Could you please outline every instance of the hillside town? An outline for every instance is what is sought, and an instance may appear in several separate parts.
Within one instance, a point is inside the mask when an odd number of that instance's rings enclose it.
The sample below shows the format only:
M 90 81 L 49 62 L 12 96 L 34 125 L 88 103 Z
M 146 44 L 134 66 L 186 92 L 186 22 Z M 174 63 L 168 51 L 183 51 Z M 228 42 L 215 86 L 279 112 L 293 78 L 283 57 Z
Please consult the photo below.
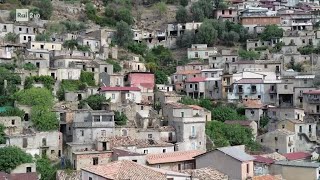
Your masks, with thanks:
M 0 0 L 0 180 L 209 180 L 320 180 L 320 3 L 314 0 L 196 0 L 163 1 L 152 0 Z

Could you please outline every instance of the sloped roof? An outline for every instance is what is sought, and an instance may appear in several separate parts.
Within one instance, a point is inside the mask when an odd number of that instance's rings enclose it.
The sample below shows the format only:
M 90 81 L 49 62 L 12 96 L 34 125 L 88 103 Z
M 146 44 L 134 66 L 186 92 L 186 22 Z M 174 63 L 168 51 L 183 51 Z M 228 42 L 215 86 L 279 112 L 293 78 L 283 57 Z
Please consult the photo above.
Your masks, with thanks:
M 193 169 L 184 170 L 181 172 L 191 174 L 192 176 L 192 178 L 198 178 L 200 180 L 227 180 L 229 179 L 228 176 L 217 170 L 210 167 L 205 167 L 207 168 Z
M 100 87 L 99 90 L 103 92 L 104 91 L 139 91 L 141 90 L 137 87 L 111 87 L 105 86 L 107 87 Z
M 260 78 L 244 78 L 239 80 L 233 83 L 237 84 L 262 84 L 263 82 L 264 81 Z
M 306 94 L 315 95 L 320 95 L 320 90 L 310 90 L 309 91 L 305 91 L 302 93 Z
M 36 172 L 22 173 L 20 173 L 8 174 L 4 172 L 0 172 L 0 180 L 23 180 L 21 179 L 26 180 L 38 180 L 38 176 Z
M 268 158 L 258 155 L 254 156 L 255 158 L 254 162 L 262 163 L 266 164 L 270 164 L 274 163 L 274 160 L 272 158 Z
M 271 175 L 263 175 L 259 176 L 255 176 L 251 179 L 254 180 L 282 180 L 283 178 L 279 175 L 273 175 L 275 176 Z
M 89 172 L 108 179 L 119 180 L 127 179 L 136 180 L 167 180 L 167 175 L 171 174 L 181 176 L 190 177 L 190 175 L 176 172 L 159 169 L 153 168 L 143 165 L 131 161 L 125 160 L 121 160 L 102 165 L 98 165 L 82 168 L 82 170 Z
M 112 153 L 115 155 L 119 157 L 128 156 L 142 156 L 145 154 L 141 154 L 133 152 L 120 149 L 116 148 L 114 148 L 113 150 L 112 148 Z
M 287 153 L 282 155 L 285 156 L 287 160 L 297 160 L 309 158 L 312 156 L 310 153 L 302 152 L 295 152 L 291 153 Z
M 218 148 L 216 149 L 240 161 L 251 161 L 255 159 L 254 157 L 246 153 L 242 150 L 236 146 L 228 146 L 230 147 L 226 147 Z
M 164 163 L 177 162 L 186 161 L 194 159 L 195 156 L 205 153 L 205 151 L 197 150 L 192 150 L 190 151 L 179 151 L 167 153 L 153 154 L 148 154 L 146 158 L 148 163 L 151 164 L 159 164 Z

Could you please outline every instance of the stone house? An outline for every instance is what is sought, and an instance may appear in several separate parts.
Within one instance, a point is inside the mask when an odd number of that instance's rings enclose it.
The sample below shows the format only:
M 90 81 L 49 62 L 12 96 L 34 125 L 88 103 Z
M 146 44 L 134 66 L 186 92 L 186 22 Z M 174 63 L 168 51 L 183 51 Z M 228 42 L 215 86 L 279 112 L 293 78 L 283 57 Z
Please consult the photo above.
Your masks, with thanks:
M 275 162 L 271 167 L 271 170 L 270 170 L 272 174 L 280 174 L 285 179 L 305 180 L 306 179 L 315 179 L 315 180 L 319 178 L 319 169 L 320 165 L 319 163 L 311 162 L 306 162 L 286 161 L 277 161 L 279 162 Z
M 319 122 L 320 116 L 320 90 L 311 90 L 307 91 L 304 91 L 303 94 L 303 108 L 305 112 L 306 116 L 308 116 L 314 118 L 315 122 Z
M 18 35 L 16 42 L 20 44 L 22 44 L 27 43 L 31 41 L 35 41 L 35 39 L 36 35 L 34 34 L 22 34 L 22 33 Z
M 191 169 L 195 169 L 195 161 L 194 157 L 199 155 L 205 153 L 205 151 L 199 150 L 192 150 L 190 151 L 177 151 L 169 153 L 153 154 L 147 154 L 146 159 L 147 165 L 155 168 L 159 168 L 167 170 L 176 171 L 178 172 L 184 170 Z
M 139 163 L 145 165 L 146 163 L 146 154 L 142 154 L 128 151 L 121 149 L 113 148 L 112 151 L 112 161 L 116 161 L 127 160 Z
M 49 59 L 47 59 L 39 57 L 34 57 L 33 55 L 29 55 L 29 57 L 28 55 L 24 61 L 26 63 L 30 63 L 32 64 L 39 69 L 39 74 L 48 74 L 44 72 L 41 71 L 45 71 L 44 69 L 48 70 L 47 69 L 49 68 Z
M 131 61 L 124 61 L 124 65 L 122 66 L 126 69 L 128 69 L 132 72 L 147 72 L 147 69 L 144 63 L 142 62 L 140 62 L 139 57 L 136 56 L 135 55 Z
M 91 48 L 89 49 L 93 52 L 100 52 L 100 47 L 101 49 L 100 42 L 98 39 L 86 36 L 81 36 L 77 38 L 78 43 L 83 46 L 87 46 Z
M 12 34 L 14 30 L 14 24 L 10 22 L 1 22 L 0 25 L 0 37 L 5 37 L 6 34 L 11 32 Z
M 243 100 L 242 103 L 244 105 L 245 111 L 245 115 L 249 121 L 255 121 L 260 128 L 260 118 L 262 118 L 264 114 L 263 107 L 264 109 L 264 105 L 262 104 L 260 99 L 249 99 L 247 98 Z
M 15 169 L 11 170 L 10 174 L 11 172 L 11 174 L 22 173 L 27 173 L 36 172 L 36 164 L 34 163 L 24 163 L 22 164 L 17 166 Z
M 206 78 L 205 81 L 205 97 L 211 99 L 221 99 L 222 95 L 222 88 L 221 77 L 223 73 L 223 69 L 205 69 L 201 71 L 202 75 L 202 77 Z
M 61 51 L 62 49 L 62 43 L 54 42 L 47 42 L 33 41 L 29 41 L 27 45 L 27 48 L 30 49 L 40 50 L 57 51 Z
M 317 126 L 315 122 L 311 120 L 312 121 L 287 120 L 283 120 L 285 121 L 280 121 L 277 125 L 278 130 L 279 129 L 286 129 L 296 134 L 295 143 L 295 149 L 297 152 L 302 151 L 313 151 L 314 149 L 317 145 L 316 126 Z
M 194 99 L 201 99 L 206 97 L 206 93 L 205 84 L 206 78 L 202 77 L 198 77 L 194 78 L 186 79 L 185 84 L 185 91 L 187 95 L 188 96 L 193 98 Z
M 82 180 L 93 179 L 105 180 L 114 179 L 144 179 L 171 180 L 190 180 L 190 175 L 176 172 L 172 171 L 164 170 L 156 168 L 152 168 L 132 161 L 126 160 L 121 160 L 104 165 L 94 166 L 85 167 L 81 169 Z
M 206 146 L 205 123 L 208 118 L 208 114 L 196 108 L 191 107 L 183 104 L 170 102 L 163 106 L 163 116 L 170 126 L 173 126 L 176 130 L 177 141 L 175 149 L 179 151 L 196 150 L 205 150 Z
M 269 149 L 273 151 L 281 153 L 285 153 L 296 152 L 295 143 L 296 138 L 295 133 L 285 129 L 278 129 L 264 134 L 257 137 L 257 142 Z
M 185 88 L 184 89 L 185 84 L 186 83 L 184 83 L 186 79 L 195 78 L 200 77 L 201 75 L 201 71 L 199 70 L 181 70 L 183 71 L 178 71 L 173 74 L 173 82 L 175 91 L 179 92 L 183 92 Z
M 38 28 L 36 27 L 34 27 L 26 25 L 15 25 L 17 24 L 13 25 L 13 33 L 18 34 L 37 34 L 38 30 Z
M 6 136 L 6 144 L 12 146 L 16 146 L 33 155 L 45 155 L 51 159 L 58 159 L 62 154 L 62 143 L 63 141 L 61 132 L 54 131 L 52 132 L 34 132 L 30 129 L 26 129 L 20 134 Z
M 0 124 L 3 124 L 5 128 L 4 133 L 9 136 L 12 135 L 17 135 L 21 133 L 22 133 L 23 127 L 23 126 L 22 122 L 21 117 L 15 116 L 3 116 L 5 117 L 0 117 Z
M 215 18 L 223 21 L 227 21 L 227 20 L 231 22 L 238 22 L 238 12 L 237 8 L 231 7 L 230 7 L 226 9 L 216 9 L 214 12 L 214 16 Z
M 124 75 L 120 74 L 114 74 L 116 73 L 110 74 L 103 72 L 104 73 L 100 73 L 100 83 L 104 85 L 104 86 L 117 87 L 123 87 L 124 85 Z
M 281 18 L 281 26 L 282 26 L 287 29 L 294 30 L 311 30 L 313 29 L 312 22 L 312 13 L 309 11 L 305 11 L 301 9 L 285 9 L 285 8 L 278 11 L 278 14 Z
M 182 95 L 180 95 L 174 92 L 175 91 L 170 92 L 166 92 L 158 91 L 155 93 L 155 101 L 160 103 L 161 107 L 162 107 L 167 103 L 173 102 L 177 102 L 181 100 L 182 99 Z
M 250 178 L 254 176 L 253 167 L 254 169 L 253 163 L 254 157 L 245 153 L 244 148 L 246 147 L 242 146 L 231 146 L 227 147 L 218 148 L 215 150 L 209 151 L 203 154 L 194 157 L 196 162 L 196 169 L 208 167 L 212 167 L 217 170 L 229 176 L 229 178 L 236 179 L 247 180 L 245 179 Z
M 142 101 L 142 96 L 141 89 L 140 89 L 137 87 L 100 87 L 99 89 L 99 93 L 103 95 L 108 99 L 110 98 L 111 101 L 110 102 L 118 105 L 125 104 L 129 101 L 137 103 L 141 103 Z
M 255 72 L 274 72 L 279 76 L 281 72 L 281 62 L 277 60 L 255 60 L 253 61 L 243 61 L 233 62 L 229 64 L 229 68 L 228 66 L 225 67 L 226 71 L 232 74 L 232 73 L 248 71 Z
M 281 38 L 283 43 L 286 45 L 295 45 L 297 48 L 309 45 L 313 45 L 313 43 L 315 40 L 315 34 L 312 30 L 308 31 L 300 31 L 296 30 L 294 31 L 286 31 L 284 32 L 284 36 Z
M 246 15 L 242 14 L 239 18 L 239 23 L 243 25 L 246 29 L 247 27 L 248 32 L 251 33 L 257 32 L 256 29 L 257 26 L 265 26 L 274 24 L 279 25 L 280 25 L 280 20 L 281 22 L 280 16 L 276 16 L 258 15 L 256 16 L 252 14 L 253 15 Z
M 188 48 L 188 52 L 187 53 L 188 59 L 199 59 L 208 60 L 210 56 L 211 56 L 217 53 L 217 52 L 216 48 L 212 47 L 207 47 L 207 44 L 192 44 L 191 48 Z
M 30 58 L 34 57 L 32 58 L 44 59 L 48 61 L 50 60 L 51 53 L 49 53 L 51 52 L 47 50 L 31 49 L 27 49 L 26 52 L 26 59 Z

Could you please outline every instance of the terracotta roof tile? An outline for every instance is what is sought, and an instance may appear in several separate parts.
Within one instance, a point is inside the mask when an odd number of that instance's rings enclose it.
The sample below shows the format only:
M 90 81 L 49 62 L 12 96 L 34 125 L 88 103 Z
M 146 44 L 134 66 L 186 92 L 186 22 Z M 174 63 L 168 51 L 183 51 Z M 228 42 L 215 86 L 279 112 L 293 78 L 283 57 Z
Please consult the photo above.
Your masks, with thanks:
M 254 162 L 268 164 L 268 165 L 274 163 L 274 160 L 271 158 L 265 157 L 258 155 L 257 155 L 253 157 L 255 157 L 255 158 Z
M 320 90 L 310 90 L 309 91 L 305 91 L 302 93 L 306 94 L 315 95 L 320 95 Z
M 24 173 L 19 173 L 9 174 L 2 172 L 0 172 L 0 180 L 23 180 L 21 179 L 26 180 L 38 180 L 38 176 L 36 172 Z
M 122 161 L 117 161 L 107 164 L 103 165 L 99 165 L 82 168 L 82 170 L 89 172 L 108 179 L 119 180 L 127 179 L 134 180 L 167 180 L 167 174 L 175 174 L 188 177 L 190 175 L 179 173 L 153 168 L 143 165 L 131 161 L 125 160 L 120 160 Z
M 244 106 L 248 108 L 259 109 L 263 107 L 263 105 L 260 99 L 244 99 L 242 103 Z
M 169 153 L 153 154 L 147 155 L 146 159 L 149 164 L 157 164 L 174 162 L 178 162 L 191 160 L 196 156 L 205 153 L 205 151 L 197 150 L 193 150 L 191 151 L 178 151 Z
M 185 81 L 188 83 L 202 82 L 203 82 L 207 79 L 203 77 L 193 77 L 195 78 L 190 78 Z
M 139 91 L 141 90 L 137 87 L 100 87 L 99 90 L 103 92 L 104 91 Z
M 229 179 L 228 176 L 217 170 L 210 167 L 205 168 L 195 169 L 190 170 L 192 169 L 181 171 L 190 174 L 191 174 L 192 178 L 202 180 L 227 180 Z
M 267 158 L 270 158 L 274 160 L 275 161 L 287 160 L 285 159 L 287 158 L 282 155 L 276 152 L 268 154 L 261 154 L 260 156 Z
M 283 154 L 284 158 L 285 156 L 287 160 L 299 160 L 309 158 L 312 156 L 310 153 L 302 152 L 293 152 L 295 153 L 291 153 Z

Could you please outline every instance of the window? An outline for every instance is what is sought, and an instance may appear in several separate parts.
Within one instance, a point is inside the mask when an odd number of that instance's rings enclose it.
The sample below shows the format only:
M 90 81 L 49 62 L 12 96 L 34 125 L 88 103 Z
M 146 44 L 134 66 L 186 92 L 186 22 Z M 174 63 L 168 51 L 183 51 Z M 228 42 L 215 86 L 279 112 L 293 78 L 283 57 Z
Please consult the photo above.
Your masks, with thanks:
M 26 167 L 26 173 L 31 172 L 32 172 L 32 168 L 30 167 Z
M 40 45 L 40 49 L 44 49 L 44 45 Z
M 264 68 L 268 68 L 268 65 L 266 64 L 265 63 Z
M 225 12 L 226 11 L 222 10 L 222 14 L 225 14 Z
M 259 140 L 262 142 L 260 143 L 263 143 L 263 139 Z
M 106 66 L 104 69 L 104 72 L 108 72 L 108 68 Z
M 261 99 L 261 95 L 258 95 L 258 99 Z
M 191 136 L 194 137 L 195 137 L 196 132 L 195 131 L 195 126 L 192 126 L 191 129 Z
M 271 94 L 270 97 L 270 98 L 272 101 L 274 97 L 275 96 Z
M 196 145 L 195 142 L 192 142 L 192 149 L 195 150 L 196 149 Z
M 106 130 L 101 130 L 101 136 L 106 136 Z
M 193 87 L 191 83 L 189 86 L 191 89 Z
M 98 157 L 94 157 L 93 160 L 93 165 L 98 165 Z
M 152 134 L 148 134 L 148 138 L 151 139 L 152 139 Z
M 180 172 L 181 168 L 181 164 L 178 164 L 178 169 Z
M 312 131 L 312 127 L 313 126 L 309 125 L 309 133 L 313 132 Z
M 51 150 L 51 154 L 54 154 L 56 152 L 53 150 Z
M 19 28 L 19 31 L 22 31 L 22 28 Z
M 46 138 L 43 138 L 42 141 L 42 146 L 47 146 L 47 143 Z
M 84 130 L 80 130 L 81 137 L 82 136 L 84 136 Z
M 279 152 L 279 149 L 275 149 L 276 152 Z
M 92 180 L 92 177 L 89 177 L 89 180 Z
M 41 57 L 39 58 L 43 58 L 43 55 L 42 54 L 38 55 Z
M 144 108 L 144 106 L 139 107 L 141 108 L 142 111 Z M 129 95 L 129 94 L 128 93 L 128 95 Z
M 144 154 L 148 154 L 148 150 L 144 150 Z
M 11 124 L 14 125 L 15 125 L 15 120 L 11 120 Z
M 284 85 L 284 89 L 288 89 L 288 85 Z
M 275 141 L 279 140 L 277 139 L 279 138 L 275 137 Z
M 23 39 L 26 40 L 26 36 L 25 35 Z
M 181 117 L 184 117 L 184 112 L 181 112 Z
M 112 94 L 112 99 L 115 99 L 115 94 Z
M 137 162 L 137 160 L 132 160 L 132 162 Z
M 304 79 L 304 84 L 307 84 L 307 79 Z
M 282 129 L 286 128 L 285 127 L 285 125 L 282 125 Z
M 36 62 L 36 67 L 39 68 L 40 68 L 40 63 L 38 62 Z M 41 54 L 40 55 L 41 57 Z
M 302 130 L 302 126 L 299 126 L 299 131 L 301 134 Z
M 195 52 L 195 57 L 198 58 L 199 57 L 198 52 Z
M 23 138 L 23 148 L 26 148 L 28 145 L 28 139 L 27 138 Z
M 163 153 L 166 153 L 166 149 L 163 149 Z
M 160 168 L 161 168 L 161 166 L 159 164 L 155 167 Z
M 248 174 L 250 171 L 249 167 L 250 169 L 250 164 L 248 164 L 246 165 L 247 169 L 246 167 L 247 171 Z
M 305 40 L 303 38 L 302 43 L 305 43 Z

